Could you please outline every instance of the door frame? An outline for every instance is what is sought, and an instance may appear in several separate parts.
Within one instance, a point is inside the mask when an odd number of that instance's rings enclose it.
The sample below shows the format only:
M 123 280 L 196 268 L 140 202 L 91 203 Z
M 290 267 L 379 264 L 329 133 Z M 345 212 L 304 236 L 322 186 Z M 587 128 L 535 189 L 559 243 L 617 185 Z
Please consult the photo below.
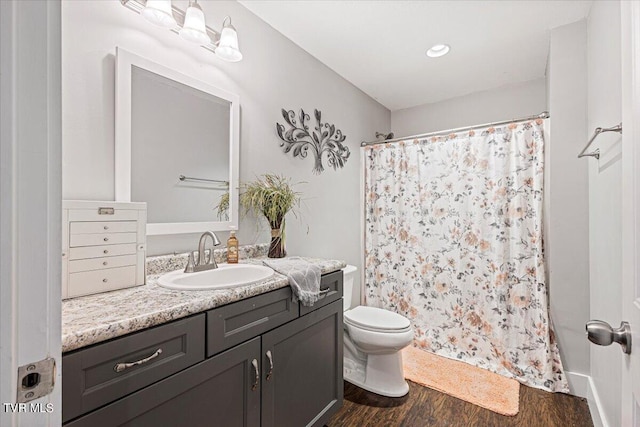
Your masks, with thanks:
M 622 144 L 622 234 L 623 238 L 622 257 L 622 299 L 621 304 L 624 320 L 630 321 L 632 333 L 632 354 L 622 358 L 621 409 L 621 417 L 622 425 L 636 427 L 640 419 L 634 401 L 634 395 L 640 399 L 640 321 L 640 291 L 640 263 L 637 258 L 640 254 L 640 82 L 640 3 L 621 1 L 622 103 L 622 121 L 623 125 Z
M 45 1 L 0 1 L 0 236 L 0 362 L 0 426 L 59 426 L 61 422 L 61 208 L 62 193 L 61 176 L 61 4 L 59 0 Z M 6 406 L 17 401 L 18 367 L 45 359 L 54 358 L 57 367 L 53 392 L 30 402 L 21 408 L 10 409 Z

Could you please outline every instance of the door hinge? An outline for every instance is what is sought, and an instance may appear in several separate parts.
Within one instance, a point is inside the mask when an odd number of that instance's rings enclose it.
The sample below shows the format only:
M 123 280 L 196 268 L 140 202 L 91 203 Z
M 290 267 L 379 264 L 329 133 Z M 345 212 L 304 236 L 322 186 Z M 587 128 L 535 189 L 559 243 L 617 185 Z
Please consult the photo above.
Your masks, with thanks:
M 18 367 L 17 392 L 17 403 L 24 403 L 50 394 L 53 390 L 55 382 L 56 372 L 55 360 L 51 357 L 43 360 Z

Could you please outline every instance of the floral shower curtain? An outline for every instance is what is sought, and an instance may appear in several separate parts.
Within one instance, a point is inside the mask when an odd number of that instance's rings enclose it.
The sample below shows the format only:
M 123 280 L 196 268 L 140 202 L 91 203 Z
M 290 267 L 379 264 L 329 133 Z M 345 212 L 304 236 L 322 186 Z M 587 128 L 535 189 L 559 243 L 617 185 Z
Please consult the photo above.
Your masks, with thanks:
M 411 320 L 415 334 L 414 345 L 443 356 L 464 361 L 516 379 L 527 385 L 552 391 L 567 392 L 568 388 L 549 317 L 542 243 L 543 157 L 543 120 L 423 139 L 365 147 L 365 189 L 366 193 L 365 234 L 365 271 L 367 304 L 398 312 Z

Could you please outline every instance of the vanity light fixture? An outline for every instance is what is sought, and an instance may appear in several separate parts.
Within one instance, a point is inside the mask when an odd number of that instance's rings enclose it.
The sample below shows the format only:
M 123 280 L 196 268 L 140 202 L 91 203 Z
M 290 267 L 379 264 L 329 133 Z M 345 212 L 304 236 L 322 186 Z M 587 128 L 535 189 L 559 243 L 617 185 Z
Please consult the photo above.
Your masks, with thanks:
M 147 0 L 144 8 L 141 12 L 141 15 L 149 22 L 160 27 L 170 29 L 176 27 L 177 23 L 172 13 L 171 0 Z
M 428 57 L 435 58 L 440 57 L 446 55 L 450 50 L 450 46 L 445 44 L 437 44 L 433 46 L 426 53 Z
M 216 55 L 222 59 L 231 62 L 239 62 L 242 58 L 242 54 L 239 49 L 237 33 L 236 29 L 231 24 L 231 19 L 228 15 L 223 22 L 223 27 L 218 46 L 216 50 Z
M 170 30 L 188 41 L 199 44 L 223 60 L 230 62 L 236 62 L 241 60 L 243 56 L 238 47 L 238 38 L 236 29 L 231 24 L 231 18 L 227 16 L 223 21 L 223 28 L 220 33 L 207 26 L 206 27 L 204 14 L 197 0 L 190 0 L 186 13 L 180 9 L 172 5 L 170 0 L 120 0 L 120 4 L 141 15 L 151 23 Z
M 212 42 L 210 38 L 206 33 L 205 16 L 197 0 L 190 1 L 190 2 L 185 15 L 184 25 L 179 33 L 182 38 L 188 41 L 202 45 Z

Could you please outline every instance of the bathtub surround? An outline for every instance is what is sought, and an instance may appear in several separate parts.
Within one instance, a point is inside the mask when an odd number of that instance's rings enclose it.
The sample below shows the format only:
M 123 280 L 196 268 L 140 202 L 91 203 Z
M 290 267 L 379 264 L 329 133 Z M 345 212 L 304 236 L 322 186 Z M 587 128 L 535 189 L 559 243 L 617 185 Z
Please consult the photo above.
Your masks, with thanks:
M 416 345 L 444 356 L 464 361 L 516 379 L 528 385 L 553 391 L 569 392 L 550 322 L 542 245 L 542 205 L 544 152 L 543 119 L 437 137 L 372 146 L 365 149 L 366 240 L 365 249 L 366 304 L 390 309 L 410 318 L 414 327 Z

